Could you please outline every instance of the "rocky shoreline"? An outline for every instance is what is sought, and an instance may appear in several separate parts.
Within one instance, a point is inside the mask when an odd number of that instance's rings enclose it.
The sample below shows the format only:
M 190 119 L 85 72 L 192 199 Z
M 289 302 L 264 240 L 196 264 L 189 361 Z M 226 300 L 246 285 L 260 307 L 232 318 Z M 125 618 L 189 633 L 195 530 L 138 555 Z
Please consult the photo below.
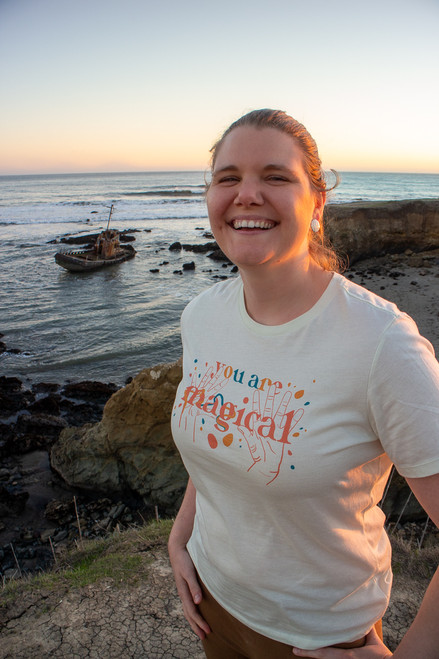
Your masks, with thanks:
M 50 450 L 64 428 L 100 421 L 106 400 L 117 390 L 116 385 L 88 381 L 59 385 L 55 383 L 38 383 L 27 389 L 19 379 L 2 376 L 0 381 L 0 576 L 5 578 L 45 569 L 53 562 L 53 547 L 79 537 L 78 520 L 84 537 L 99 537 L 114 529 L 116 524 L 128 525 L 135 521 L 141 523 L 143 518 L 138 515 L 139 501 L 112 500 L 106 497 L 88 496 L 67 486 L 50 467 Z M 76 502 L 77 516 L 73 496 Z

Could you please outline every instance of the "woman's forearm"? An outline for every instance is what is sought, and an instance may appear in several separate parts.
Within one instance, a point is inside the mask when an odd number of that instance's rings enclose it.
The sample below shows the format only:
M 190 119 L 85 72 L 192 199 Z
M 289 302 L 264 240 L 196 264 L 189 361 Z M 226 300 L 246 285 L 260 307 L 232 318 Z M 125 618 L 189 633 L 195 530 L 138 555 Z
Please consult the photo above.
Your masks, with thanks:
M 182 546 L 186 546 L 192 532 L 195 514 L 196 504 L 196 490 L 190 478 L 189 478 L 185 494 L 178 513 L 175 519 L 169 538 L 169 544 L 170 548 L 176 544 Z
M 415 657 L 421 657 L 424 659 L 435 659 L 438 657 L 439 639 L 439 568 L 438 568 L 426 592 L 418 612 L 412 624 L 396 650 L 394 654 L 395 659 L 403 659 Z
M 209 626 L 199 612 L 198 605 L 202 599 L 202 593 L 195 567 L 187 550 L 186 546 L 192 533 L 196 507 L 196 491 L 191 479 L 189 479 L 184 498 L 169 537 L 168 548 L 171 563 L 175 578 L 177 588 L 183 607 L 183 612 L 191 627 L 201 640 L 211 631 Z

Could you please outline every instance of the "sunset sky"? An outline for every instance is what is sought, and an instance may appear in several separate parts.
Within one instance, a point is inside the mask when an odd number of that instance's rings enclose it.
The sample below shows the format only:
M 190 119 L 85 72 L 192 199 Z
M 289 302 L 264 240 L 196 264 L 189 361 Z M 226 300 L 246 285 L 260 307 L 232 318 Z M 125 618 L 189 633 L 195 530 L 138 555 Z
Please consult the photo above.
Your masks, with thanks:
M 0 174 L 205 169 L 210 146 L 229 123 L 249 109 L 269 106 L 285 110 L 304 123 L 318 142 L 324 165 L 341 170 L 439 172 L 439 0 L 316 0 L 312 2 L 291 0 L 218 0 L 0 0 Z

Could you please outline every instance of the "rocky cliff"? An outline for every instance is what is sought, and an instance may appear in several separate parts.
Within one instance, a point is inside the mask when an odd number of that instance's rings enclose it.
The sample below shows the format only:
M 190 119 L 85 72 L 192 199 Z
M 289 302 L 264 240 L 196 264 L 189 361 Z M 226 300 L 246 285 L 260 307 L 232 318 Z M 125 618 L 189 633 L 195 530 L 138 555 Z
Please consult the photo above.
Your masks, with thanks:
M 173 514 L 178 506 L 187 481 L 187 475 L 173 443 L 170 430 L 170 418 L 177 385 L 181 378 L 181 361 L 171 364 L 162 364 L 142 371 L 126 386 L 114 394 L 108 401 L 104 409 L 102 420 L 96 424 L 87 424 L 80 428 L 67 428 L 63 430 L 57 443 L 51 449 L 51 466 L 71 486 L 100 493 L 134 493 L 147 499 L 152 506 L 157 505 L 162 513 Z
M 361 202 L 341 204 L 328 204 L 325 209 L 324 220 L 328 237 L 338 253 L 348 257 L 351 264 L 361 259 L 391 253 L 400 253 L 408 249 L 415 251 L 428 250 L 439 246 L 439 199 L 417 200 L 378 202 Z

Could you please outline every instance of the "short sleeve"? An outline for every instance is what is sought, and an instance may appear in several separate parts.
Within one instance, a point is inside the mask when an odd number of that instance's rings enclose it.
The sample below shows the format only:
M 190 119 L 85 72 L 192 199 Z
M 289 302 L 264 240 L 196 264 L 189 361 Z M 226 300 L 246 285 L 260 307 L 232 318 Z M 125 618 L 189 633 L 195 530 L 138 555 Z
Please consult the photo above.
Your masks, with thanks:
M 430 343 L 420 335 L 414 321 L 403 313 L 391 322 L 382 335 L 371 369 L 368 390 L 368 404 L 371 424 L 385 451 L 401 475 L 410 478 L 429 476 L 439 472 L 439 366 Z

